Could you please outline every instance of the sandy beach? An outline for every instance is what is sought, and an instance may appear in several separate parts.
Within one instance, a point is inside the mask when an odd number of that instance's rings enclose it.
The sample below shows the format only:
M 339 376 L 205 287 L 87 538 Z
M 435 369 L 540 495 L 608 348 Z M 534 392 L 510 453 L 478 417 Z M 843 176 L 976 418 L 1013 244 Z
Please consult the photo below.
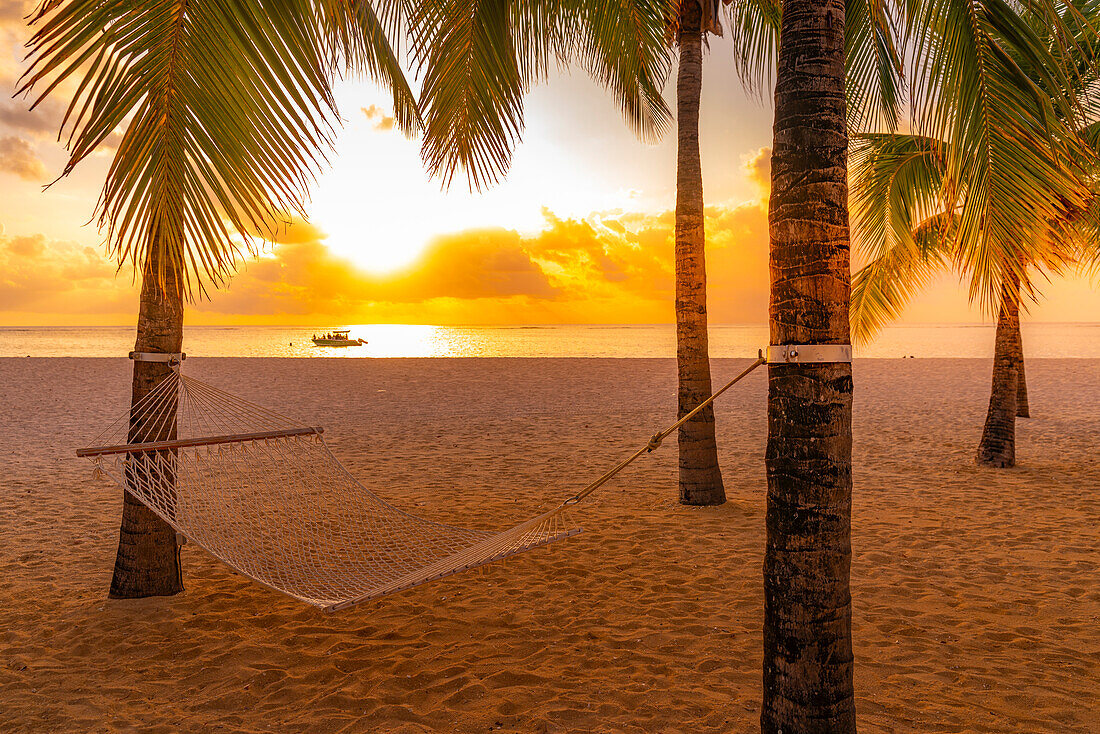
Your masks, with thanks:
M 73 453 L 127 405 L 130 364 L 120 359 L 0 359 L 0 637 L 0 731 L 9 732 L 429 732 L 739 732 L 756 730 L 760 692 L 766 378 L 760 369 L 715 406 L 729 503 L 695 510 L 676 504 L 675 442 L 632 467 L 577 514 L 587 532 L 477 572 L 459 575 L 329 617 L 240 577 L 191 544 L 183 548 L 187 592 L 174 598 L 107 601 L 122 494 Z M 855 366 L 855 477 L 852 578 L 857 704 L 863 732 L 1100 732 L 1100 360 L 1031 360 L 1027 366 L 1033 419 L 1018 422 L 1017 469 L 980 469 L 972 462 L 989 395 L 988 360 L 858 360 Z M 474 359 L 398 360 L 193 359 L 187 374 L 326 428 L 326 439 L 351 472 L 380 496 L 419 515 L 475 527 L 500 528 L 567 496 L 671 421 L 674 409 L 675 364 L 672 360 Z M 731 377 L 746 360 L 716 360 L 715 381 Z

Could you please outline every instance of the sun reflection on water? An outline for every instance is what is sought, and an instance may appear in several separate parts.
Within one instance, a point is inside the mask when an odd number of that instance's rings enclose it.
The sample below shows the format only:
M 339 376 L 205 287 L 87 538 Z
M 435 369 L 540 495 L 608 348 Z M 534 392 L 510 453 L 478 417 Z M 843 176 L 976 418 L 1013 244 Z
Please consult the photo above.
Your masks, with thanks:
M 674 357 L 676 353 L 674 325 L 627 325 L 458 327 L 448 326 L 382 324 L 328 324 L 320 326 L 190 326 L 185 329 L 184 349 L 191 357 L 383 358 L 396 357 Z M 0 327 L 0 357 L 125 357 L 133 347 L 133 327 Z M 872 344 L 856 347 L 856 357 L 963 357 L 987 359 L 992 355 L 995 331 L 992 325 L 936 325 L 930 326 L 895 326 L 884 330 Z M 1100 324 L 1024 324 L 1025 352 L 1028 357 L 1073 357 L 1100 358 Z M 768 342 L 768 328 L 763 325 L 715 325 L 710 328 L 710 351 L 712 357 L 750 358 Z M 367 345 L 340 348 L 314 346 L 310 337 L 338 328 L 350 329 L 350 336 L 367 340 Z

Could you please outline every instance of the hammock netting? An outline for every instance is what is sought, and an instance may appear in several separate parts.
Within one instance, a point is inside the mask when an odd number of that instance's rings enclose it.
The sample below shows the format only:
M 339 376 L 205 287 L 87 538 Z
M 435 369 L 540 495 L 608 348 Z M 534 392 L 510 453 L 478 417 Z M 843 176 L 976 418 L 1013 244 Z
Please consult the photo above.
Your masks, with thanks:
M 333 611 L 469 569 L 576 534 L 566 514 L 568 503 L 501 532 L 460 528 L 414 516 L 389 504 L 358 482 L 331 453 L 319 428 L 307 426 L 172 370 L 151 392 L 97 438 L 94 447 L 78 452 L 187 538 L 240 573 L 303 602 Z

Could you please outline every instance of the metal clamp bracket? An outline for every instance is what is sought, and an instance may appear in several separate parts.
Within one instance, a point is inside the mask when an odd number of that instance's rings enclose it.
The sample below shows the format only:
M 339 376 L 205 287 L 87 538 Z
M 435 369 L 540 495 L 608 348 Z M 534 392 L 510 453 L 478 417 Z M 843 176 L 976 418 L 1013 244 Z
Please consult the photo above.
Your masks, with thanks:
M 152 353 L 131 351 L 128 356 L 132 361 L 157 362 L 173 364 L 186 360 L 186 353 Z
M 767 364 L 813 364 L 836 363 L 850 363 L 852 359 L 852 346 L 845 344 L 821 344 L 817 345 L 772 345 L 767 348 Z

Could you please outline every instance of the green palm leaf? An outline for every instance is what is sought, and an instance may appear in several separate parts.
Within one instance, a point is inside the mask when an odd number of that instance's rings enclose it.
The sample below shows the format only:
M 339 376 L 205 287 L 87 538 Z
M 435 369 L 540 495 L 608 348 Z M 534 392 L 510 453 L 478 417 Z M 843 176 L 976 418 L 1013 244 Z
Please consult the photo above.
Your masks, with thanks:
M 1088 206 L 1087 151 L 1074 131 L 1081 110 L 1073 94 L 1049 95 L 1049 90 L 1071 90 L 1076 84 L 1074 71 L 1065 59 L 1082 45 L 1050 2 L 1029 3 L 1026 11 L 1035 17 L 1026 20 L 1015 7 L 1000 0 L 947 0 L 928 4 L 913 24 L 919 44 L 912 82 L 917 131 L 948 143 L 945 177 L 950 181 L 965 182 L 957 240 L 959 266 L 971 276 L 971 296 L 990 312 L 998 307 L 1003 277 L 1010 272 L 1026 280 L 1026 265 L 1043 259 L 1049 223 L 1061 221 Z M 1036 33 L 1036 26 L 1050 29 L 1045 33 Z
M 897 127 L 901 112 L 904 90 L 902 68 L 902 57 L 896 45 L 902 21 L 903 11 L 887 0 L 847 0 L 845 11 L 845 31 L 847 92 L 849 113 L 849 129 L 858 130 L 884 128 L 892 131 Z
M 336 46 L 344 55 L 347 69 L 351 73 L 368 77 L 380 86 L 392 92 L 395 125 L 404 133 L 410 136 L 419 132 L 422 124 L 418 102 L 407 81 L 398 59 L 397 40 L 405 36 L 407 9 L 400 0 L 380 0 L 368 1 L 324 0 L 322 15 L 327 22 L 329 31 L 335 38 Z
M 845 49 L 849 126 L 853 130 L 875 127 L 896 128 L 903 101 L 902 57 L 897 47 L 897 38 L 901 29 L 903 9 L 889 0 L 847 0 L 845 6 Z M 727 7 L 733 42 L 735 66 L 743 83 L 750 92 L 761 95 L 772 89 L 782 14 L 782 0 L 733 0 Z
M 672 118 L 660 94 L 671 65 L 663 30 L 669 11 L 668 0 L 613 0 L 601 4 L 579 0 L 535 0 L 515 4 L 498 0 L 422 0 L 409 18 L 417 66 L 422 75 L 421 107 L 425 116 L 423 156 L 430 173 L 449 185 L 459 168 L 465 171 L 471 188 L 479 190 L 496 182 L 506 172 L 523 128 L 523 98 L 533 85 L 544 78 L 551 65 L 578 62 L 616 97 L 630 126 L 643 138 L 659 135 Z
M 115 130 L 126 130 L 112 161 L 97 209 L 100 225 L 106 229 L 108 249 L 120 261 L 141 269 L 147 261 L 161 264 L 157 282 L 164 288 L 166 267 L 183 274 L 182 288 L 188 296 L 225 282 L 242 247 L 252 248 L 254 233 L 271 236 L 290 211 L 302 213 L 307 189 L 332 142 L 335 103 L 332 94 L 333 73 L 338 61 L 369 70 L 395 88 L 395 112 L 407 130 L 415 124 L 415 105 L 381 30 L 382 23 L 362 4 L 356 12 L 336 0 L 154 0 L 137 4 L 124 0 L 50 0 L 31 20 L 36 29 L 29 45 L 31 63 L 19 91 L 36 93 L 35 105 L 69 79 L 77 87 L 61 128 L 71 155 L 62 175 L 67 175 Z
M 782 14 L 782 0 L 736 0 L 726 6 L 733 45 L 735 67 L 743 85 L 753 94 L 761 97 L 771 92 L 774 81 Z
M 953 240 L 958 224 L 953 197 L 945 190 L 946 146 L 940 141 L 920 136 L 894 133 L 860 135 L 853 138 L 850 159 L 851 197 L 857 247 L 871 261 L 853 277 L 851 317 L 853 335 L 859 341 L 868 341 L 886 324 L 899 316 L 914 294 L 929 283 L 934 275 L 950 265 Z
M 857 336 L 865 339 L 894 317 L 936 271 L 949 266 L 970 279 L 970 295 L 988 312 L 998 312 L 1004 282 L 1018 283 L 1032 299 L 1039 294 L 1030 276 L 1059 273 L 1081 256 L 1083 242 L 1094 241 L 1096 160 L 1091 128 L 1080 128 L 1080 120 L 1088 118 L 1090 88 L 1096 78 L 1098 52 L 1094 24 L 1099 6 L 1093 0 L 1070 8 L 1038 4 L 1020 8 L 995 0 L 972 2 L 949 0 L 930 4 L 914 17 L 915 55 L 913 81 L 915 134 L 865 135 L 854 139 L 851 162 L 857 248 L 872 261 L 856 278 L 853 294 L 853 325 Z
M 608 2 L 586 2 L 580 15 L 579 56 L 582 64 L 595 79 L 611 91 L 631 129 L 642 140 L 654 142 L 671 126 L 672 116 L 660 93 L 671 70 L 671 58 L 662 26 L 667 24 L 671 6 L 668 0 L 612 0 Z M 664 18 L 661 26 L 655 22 Z
M 894 243 L 853 276 L 851 298 L 851 325 L 853 337 L 859 342 L 868 342 L 887 324 L 899 317 L 914 295 L 929 285 L 934 277 L 950 268 L 953 253 L 952 236 L 959 219 L 952 214 L 947 213 L 934 216 L 919 224 L 910 238 Z
M 485 185 L 494 182 L 510 163 L 513 147 L 522 129 L 523 96 L 528 86 L 517 60 L 517 41 L 510 18 L 510 4 L 499 0 L 427 0 L 419 4 L 410 22 L 422 80 L 421 105 L 426 117 L 422 153 L 429 172 L 441 177 L 448 186 L 459 167 L 466 169 L 472 188 L 480 189 Z
M 913 235 L 919 222 L 928 221 L 954 208 L 959 194 L 948 190 L 945 174 L 948 151 L 941 141 L 918 135 L 894 133 L 857 135 L 852 138 L 849 166 L 852 185 L 851 208 L 860 251 L 869 258 L 881 257 L 895 246 L 914 247 Z

